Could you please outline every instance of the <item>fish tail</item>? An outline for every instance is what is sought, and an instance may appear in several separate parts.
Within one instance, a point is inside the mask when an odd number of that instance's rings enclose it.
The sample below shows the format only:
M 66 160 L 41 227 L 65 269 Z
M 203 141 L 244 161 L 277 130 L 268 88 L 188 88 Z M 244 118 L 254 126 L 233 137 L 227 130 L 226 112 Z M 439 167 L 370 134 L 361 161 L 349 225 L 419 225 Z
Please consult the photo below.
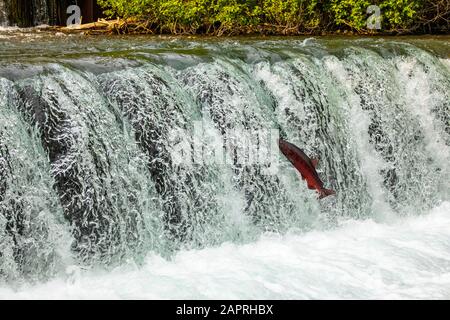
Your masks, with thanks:
M 319 199 L 322 199 L 330 195 L 334 195 L 337 193 L 333 190 L 329 189 L 322 189 L 319 191 L 320 197 L 319 195 Z

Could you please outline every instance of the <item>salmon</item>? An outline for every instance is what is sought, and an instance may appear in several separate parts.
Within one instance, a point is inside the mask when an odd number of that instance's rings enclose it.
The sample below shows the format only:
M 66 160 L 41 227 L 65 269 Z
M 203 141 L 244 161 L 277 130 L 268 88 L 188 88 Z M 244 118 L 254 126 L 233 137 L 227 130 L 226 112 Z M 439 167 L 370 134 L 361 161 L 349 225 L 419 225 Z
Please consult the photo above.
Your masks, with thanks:
M 319 176 L 316 170 L 316 167 L 318 163 L 318 159 L 311 159 L 299 148 L 293 144 L 279 138 L 279 147 L 281 151 L 299 172 L 303 180 L 306 180 L 307 186 L 310 190 L 316 190 L 319 195 L 319 200 L 328 196 L 336 194 L 334 190 L 326 189 L 322 186 L 324 185 Z

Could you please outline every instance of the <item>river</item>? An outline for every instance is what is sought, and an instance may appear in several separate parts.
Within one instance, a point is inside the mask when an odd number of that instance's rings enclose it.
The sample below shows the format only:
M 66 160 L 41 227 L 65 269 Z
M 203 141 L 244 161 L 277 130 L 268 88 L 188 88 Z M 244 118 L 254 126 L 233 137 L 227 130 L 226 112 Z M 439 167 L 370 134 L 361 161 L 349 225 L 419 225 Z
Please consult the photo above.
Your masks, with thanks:
M 151 298 L 248 298 L 252 299 L 389 298 L 450 298 L 450 37 L 361 37 L 229 38 L 225 39 L 142 36 L 93 37 L 49 33 L 43 29 L 3 28 L 0 32 L 0 298 Z M 337 194 L 319 201 L 275 145 L 279 136 L 297 145 L 309 155 L 319 159 L 318 171 L 326 187 L 336 190 Z

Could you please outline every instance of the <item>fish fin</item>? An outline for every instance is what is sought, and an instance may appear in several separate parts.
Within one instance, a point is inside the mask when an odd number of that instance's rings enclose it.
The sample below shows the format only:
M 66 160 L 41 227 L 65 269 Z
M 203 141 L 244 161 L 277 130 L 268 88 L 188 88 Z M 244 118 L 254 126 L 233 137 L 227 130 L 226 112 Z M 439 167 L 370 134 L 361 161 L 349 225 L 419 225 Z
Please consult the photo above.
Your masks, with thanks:
M 302 179 L 305 180 L 305 176 L 301 173 L 300 174 Z
M 315 168 L 316 168 L 319 162 L 319 159 L 318 158 L 314 158 L 310 160 L 312 161 L 311 162 L 314 167 Z
M 334 195 L 337 193 L 333 190 L 329 189 L 322 189 L 319 191 L 320 197 L 319 195 L 319 199 L 322 199 L 330 195 Z
M 307 184 L 309 185 L 307 185 L 308 189 L 313 190 L 317 189 L 311 185 Z

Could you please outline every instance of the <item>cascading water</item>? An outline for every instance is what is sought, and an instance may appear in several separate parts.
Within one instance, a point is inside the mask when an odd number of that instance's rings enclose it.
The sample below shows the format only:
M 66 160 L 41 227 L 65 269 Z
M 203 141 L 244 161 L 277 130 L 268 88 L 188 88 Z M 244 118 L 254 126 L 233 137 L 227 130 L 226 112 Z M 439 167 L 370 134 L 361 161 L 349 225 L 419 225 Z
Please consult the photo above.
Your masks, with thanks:
M 174 259 L 188 250 L 199 250 L 198 262 L 218 258 L 210 249 L 232 241 L 235 254 L 258 240 L 272 249 L 277 240 L 259 240 L 260 236 L 319 234 L 318 239 L 333 237 L 326 230 L 337 228 L 344 221 L 364 221 L 373 219 L 379 223 L 396 223 L 406 217 L 423 215 L 440 206 L 447 211 L 450 194 L 450 70 L 447 59 L 417 45 L 401 42 L 355 42 L 332 43 L 325 40 L 247 41 L 237 47 L 230 42 L 149 41 L 145 38 L 128 41 L 101 39 L 83 46 L 63 41 L 60 48 L 50 49 L 47 57 L 40 54 L 50 43 L 9 44 L 2 50 L 0 69 L 0 279 L 10 282 L 25 279 L 47 279 L 73 265 L 88 267 L 96 265 L 116 266 L 131 261 L 143 265 L 148 254 Z M 326 186 L 336 190 L 338 195 L 318 201 L 288 162 L 279 155 L 276 144 L 279 135 L 320 159 L 318 168 Z M 449 272 L 450 258 L 440 255 L 444 250 L 445 235 L 436 229 L 436 251 L 429 255 L 443 263 L 441 269 Z M 312 248 L 322 252 L 307 237 L 292 242 L 306 247 L 287 250 L 309 257 Z M 345 237 L 342 248 L 329 255 L 343 253 L 355 244 Z M 25 52 L 35 45 L 34 54 L 17 57 L 14 52 L 20 47 Z M 162 266 L 163 262 L 152 259 L 147 268 Z M 345 259 L 356 259 L 349 252 Z M 255 274 L 262 271 L 253 265 Z
M 57 196 L 52 188 L 52 180 L 46 154 L 42 148 L 36 135 L 19 115 L 17 107 L 19 96 L 12 83 L 2 78 L 0 82 L 1 120 L 1 157 L 0 163 L 1 185 L 1 208 L 0 223 L 1 227 L 0 246 L 1 250 L 0 275 L 7 278 L 33 275 L 44 278 L 52 274 L 61 262 L 61 258 L 64 254 L 64 247 L 68 243 L 62 244 L 61 240 L 69 240 L 64 236 L 67 231 Z
M 0 2 L 0 27 L 5 26 L 7 26 L 8 22 L 7 11 L 6 4 L 4 0 L 3 0 L 1 1 Z
M 58 16 L 57 9 L 58 5 L 56 0 L 32 0 L 28 1 L 6 0 L 0 0 L 0 26 L 9 26 L 30 27 L 42 25 L 55 24 Z
M 47 0 L 34 0 L 32 1 L 33 9 L 33 25 L 35 26 L 45 24 L 49 24 L 50 19 L 49 16 L 49 5 L 51 5 L 47 3 Z

